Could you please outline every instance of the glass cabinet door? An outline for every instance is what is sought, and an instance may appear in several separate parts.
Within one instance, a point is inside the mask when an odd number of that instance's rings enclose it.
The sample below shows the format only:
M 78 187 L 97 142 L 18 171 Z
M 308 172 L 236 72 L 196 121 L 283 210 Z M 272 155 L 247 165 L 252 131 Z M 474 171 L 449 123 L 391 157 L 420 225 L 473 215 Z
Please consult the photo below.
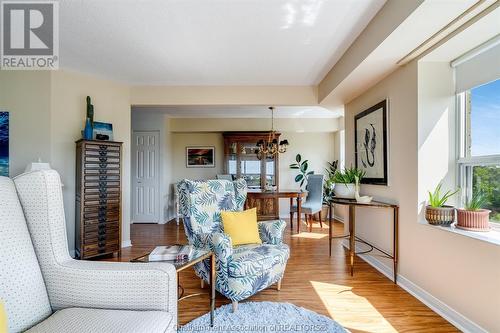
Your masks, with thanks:
M 256 143 L 240 143 L 240 177 L 245 179 L 249 188 L 261 188 L 263 184 L 262 183 L 262 165 L 261 160 L 258 159 L 256 152 Z
M 259 159 L 257 153 L 258 151 L 257 142 L 262 139 L 267 139 L 267 133 L 259 133 L 254 136 L 253 133 L 245 133 L 238 135 L 225 135 L 224 158 L 224 172 L 233 176 L 234 179 L 239 178 L 244 178 L 247 184 L 250 189 L 264 189 L 266 184 L 272 186 L 278 186 L 278 166 L 277 157 Z

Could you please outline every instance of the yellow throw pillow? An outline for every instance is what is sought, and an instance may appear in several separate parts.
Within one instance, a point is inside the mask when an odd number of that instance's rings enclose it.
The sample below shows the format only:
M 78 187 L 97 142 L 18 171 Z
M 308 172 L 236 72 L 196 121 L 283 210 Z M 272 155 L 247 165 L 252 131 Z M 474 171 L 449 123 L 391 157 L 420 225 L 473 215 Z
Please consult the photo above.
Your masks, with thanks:
M 233 212 L 225 211 L 221 212 L 224 233 L 228 234 L 231 238 L 233 246 L 247 244 L 261 244 L 262 242 L 260 238 L 258 229 L 256 207 L 248 210 L 237 212 Z
M 0 298 L 0 333 L 4 333 L 8 332 L 7 319 L 6 309 L 5 309 L 3 301 Z

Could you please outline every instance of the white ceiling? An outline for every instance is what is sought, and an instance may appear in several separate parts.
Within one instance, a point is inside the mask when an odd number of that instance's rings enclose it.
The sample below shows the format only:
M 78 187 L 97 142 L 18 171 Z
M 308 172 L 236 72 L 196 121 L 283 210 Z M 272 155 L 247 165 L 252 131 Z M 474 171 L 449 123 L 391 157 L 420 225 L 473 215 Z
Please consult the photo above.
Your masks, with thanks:
M 60 2 L 60 59 L 61 67 L 100 75 L 133 84 L 166 85 L 308 85 L 317 84 L 340 57 L 382 6 L 386 0 L 248 0 L 244 1 L 228 0 L 123 0 L 119 1 L 87 0 L 65 0 Z
M 397 61 L 401 59 L 415 48 L 473 5 L 479 0 L 458 0 L 454 1 L 432 0 L 425 1 L 403 22 L 352 71 L 345 78 L 320 104 L 334 110 L 351 101 L 361 93 L 378 82 L 390 73 L 398 68 Z
M 167 115 L 172 118 L 271 118 L 271 113 L 267 106 L 200 106 L 169 106 L 147 107 L 133 107 L 133 111 L 138 112 L 159 112 Z M 274 114 L 276 118 L 337 118 L 343 114 L 340 112 L 335 112 L 319 106 L 276 106 Z
M 443 44 L 422 58 L 423 61 L 452 61 L 458 58 L 474 48 L 499 35 L 500 33 L 500 8 L 498 8 L 473 24 L 466 29 L 459 33 Z

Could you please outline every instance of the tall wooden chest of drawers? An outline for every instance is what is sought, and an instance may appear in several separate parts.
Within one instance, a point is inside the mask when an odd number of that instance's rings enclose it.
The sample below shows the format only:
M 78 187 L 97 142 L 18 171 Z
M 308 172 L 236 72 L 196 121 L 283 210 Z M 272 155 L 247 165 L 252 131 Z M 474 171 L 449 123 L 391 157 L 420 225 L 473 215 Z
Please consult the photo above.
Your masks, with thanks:
M 76 221 L 75 242 L 77 258 L 84 259 L 114 253 L 120 254 L 121 244 L 121 152 L 122 142 L 78 140 L 76 144 Z

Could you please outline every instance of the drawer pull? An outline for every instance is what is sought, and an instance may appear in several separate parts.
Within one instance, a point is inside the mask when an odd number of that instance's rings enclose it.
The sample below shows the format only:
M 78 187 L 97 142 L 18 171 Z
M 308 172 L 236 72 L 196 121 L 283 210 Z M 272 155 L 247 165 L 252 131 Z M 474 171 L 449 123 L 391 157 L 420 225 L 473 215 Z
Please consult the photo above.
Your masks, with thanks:
M 106 156 L 107 155 L 107 151 L 99 151 L 99 155 L 102 156 Z
M 107 170 L 105 169 L 99 169 L 99 173 L 102 174 L 107 174 Z
M 99 175 L 99 180 L 107 180 L 107 175 L 101 175 L 100 177 Z
M 102 168 L 106 168 L 107 167 L 107 163 L 99 163 L 99 166 Z
M 100 241 L 99 240 L 98 245 L 100 248 L 105 247 L 106 243 L 105 241 Z
M 98 240 L 101 241 L 105 241 L 106 239 L 106 235 L 104 234 L 102 234 L 98 236 Z
M 102 150 L 106 151 L 108 148 L 106 145 L 101 145 L 99 146 L 100 150 Z
M 99 160 L 101 162 L 107 162 L 107 157 L 100 157 Z

